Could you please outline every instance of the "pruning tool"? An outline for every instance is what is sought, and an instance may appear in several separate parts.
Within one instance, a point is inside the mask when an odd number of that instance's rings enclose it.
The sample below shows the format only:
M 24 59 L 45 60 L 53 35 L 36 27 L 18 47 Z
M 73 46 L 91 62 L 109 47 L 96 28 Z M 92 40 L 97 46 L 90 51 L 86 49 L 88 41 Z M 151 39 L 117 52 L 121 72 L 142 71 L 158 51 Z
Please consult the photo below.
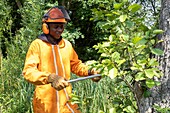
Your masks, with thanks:
M 76 79 L 68 80 L 67 82 L 71 83 L 74 82 L 80 81 L 92 78 L 99 77 L 102 75 L 100 74 L 93 74 L 95 75 L 91 75 L 86 77 L 81 77 Z

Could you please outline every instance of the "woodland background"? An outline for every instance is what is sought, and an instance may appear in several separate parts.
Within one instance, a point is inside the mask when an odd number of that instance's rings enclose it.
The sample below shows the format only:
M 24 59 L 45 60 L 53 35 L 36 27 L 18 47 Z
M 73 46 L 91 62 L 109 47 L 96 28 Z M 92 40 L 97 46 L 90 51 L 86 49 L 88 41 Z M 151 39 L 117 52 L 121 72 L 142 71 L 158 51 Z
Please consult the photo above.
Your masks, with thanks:
M 0 55 L 1 59 L 0 62 L 1 66 L 0 77 L 0 113 L 32 113 L 32 99 L 34 86 L 23 79 L 22 72 L 26 53 L 30 44 L 38 35 L 42 33 L 41 26 L 42 17 L 47 10 L 53 6 L 61 5 L 65 6 L 69 13 L 71 20 L 67 25 L 65 30 L 62 36 L 70 41 L 78 54 L 80 59 L 88 65 L 94 66 L 101 71 L 103 78 L 99 83 L 95 83 L 90 80 L 74 83 L 73 86 L 72 103 L 78 103 L 80 108 L 83 113 L 134 113 L 159 112 L 166 113 L 170 112 L 169 93 L 169 84 L 163 85 L 163 83 L 168 83 L 169 79 L 169 74 L 162 70 L 169 70 L 168 65 L 164 65 L 166 61 L 160 59 L 165 58 L 169 59 L 165 53 L 169 51 L 168 47 L 169 38 L 162 38 L 163 36 L 167 36 L 165 31 L 169 31 L 169 27 L 163 26 L 161 27 L 164 15 L 169 14 L 169 11 L 163 13 L 163 8 L 169 8 L 170 4 L 168 0 L 85 0 L 14 0 L 1 0 L 0 3 Z M 156 90 L 161 86 L 167 86 L 163 92 Z M 160 96 L 155 99 L 155 93 Z M 165 21 L 168 22 L 169 15 L 168 16 Z M 78 76 L 72 75 L 72 79 Z M 162 79 L 164 75 L 168 79 Z M 165 25 L 169 25 L 167 22 Z

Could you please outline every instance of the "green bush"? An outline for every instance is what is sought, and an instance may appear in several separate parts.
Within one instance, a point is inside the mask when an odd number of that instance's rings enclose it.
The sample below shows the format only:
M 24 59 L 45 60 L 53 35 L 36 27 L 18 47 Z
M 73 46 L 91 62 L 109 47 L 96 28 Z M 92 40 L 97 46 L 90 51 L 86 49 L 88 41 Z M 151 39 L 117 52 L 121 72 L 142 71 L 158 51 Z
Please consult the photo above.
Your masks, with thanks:
M 19 113 L 17 112 L 23 113 L 28 112 L 32 112 L 31 101 L 34 87 L 30 84 L 25 81 L 22 75 L 22 70 L 24 65 L 25 57 L 28 48 L 31 41 L 37 37 L 40 32 L 41 26 L 41 24 L 37 24 L 37 23 L 41 23 L 42 9 L 43 8 L 42 1 L 38 2 L 42 4 L 37 4 L 38 1 L 36 0 L 31 1 L 31 0 L 26 1 L 28 2 L 24 2 L 24 7 L 23 7 L 18 11 L 21 13 L 22 17 L 22 25 L 23 27 L 16 32 L 15 36 L 11 36 L 9 40 L 5 40 L 6 51 L 7 55 L 2 61 L 1 77 L 0 80 L 2 81 L 1 84 L 2 87 L 0 92 L 1 110 L 4 113 Z M 11 17 L 10 15 L 7 16 Z
M 99 61 L 92 65 L 101 70 L 103 75 L 108 76 L 112 79 L 119 81 L 115 81 L 115 84 L 120 84 L 115 88 L 119 90 L 119 85 L 127 92 L 119 91 L 123 95 L 119 97 L 119 99 L 123 97 L 134 97 L 132 98 L 125 98 L 121 100 L 127 101 L 127 103 L 122 104 L 122 112 L 138 112 L 140 100 L 144 94 L 146 94 L 148 88 L 151 88 L 160 84 L 159 82 L 153 80 L 153 77 L 159 77 L 163 75 L 158 68 L 158 63 L 156 59 L 151 57 L 152 54 L 157 55 L 162 55 L 163 51 L 154 47 L 158 42 L 156 35 L 164 32 L 157 29 L 154 25 L 151 29 L 143 23 L 145 15 L 141 15 L 141 10 L 142 6 L 138 4 L 130 4 L 127 0 L 121 1 L 123 2 L 113 4 L 114 9 L 110 7 L 106 7 L 105 10 L 98 8 L 92 9 L 94 15 L 91 20 L 96 21 L 98 26 L 101 30 L 101 32 L 104 32 L 108 33 L 105 41 L 94 46 L 98 51 L 101 55 Z M 113 109 L 118 112 L 120 106 L 113 104 Z M 105 5 L 111 3 L 109 2 L 100 6 L 102 6 L 103 9 Z M 127 95 L 131 93 L 131 96 Z

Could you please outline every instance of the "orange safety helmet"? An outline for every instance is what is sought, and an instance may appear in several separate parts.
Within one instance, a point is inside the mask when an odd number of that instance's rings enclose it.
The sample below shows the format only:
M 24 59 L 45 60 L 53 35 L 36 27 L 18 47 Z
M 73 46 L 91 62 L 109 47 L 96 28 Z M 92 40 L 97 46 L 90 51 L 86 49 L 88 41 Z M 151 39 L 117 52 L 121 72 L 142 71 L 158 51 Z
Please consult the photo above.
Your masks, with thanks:
M 42 23 L 43 21 L 42 29 L 44 34 L 49 34 L 49 30 L 47 22 L 48 23 L 52 22 L 52 23 L 56 22 L 61 23 L 65 23 L 70 20 L 70 18 L 67 12 L 63 6 L 59 6 L 57 7 L 53 7 L 49 9 L 47 13 L 43 16 Z

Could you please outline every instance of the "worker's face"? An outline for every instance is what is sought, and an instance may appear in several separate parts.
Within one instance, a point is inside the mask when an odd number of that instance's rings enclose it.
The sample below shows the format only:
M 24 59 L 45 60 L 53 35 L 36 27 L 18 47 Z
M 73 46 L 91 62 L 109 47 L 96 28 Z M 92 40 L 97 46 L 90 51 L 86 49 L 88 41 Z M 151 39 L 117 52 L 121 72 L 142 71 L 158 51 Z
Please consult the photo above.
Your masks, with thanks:
M 51 36 L 52 36 L 56 39 L 59 39 L 61 35 L 64 30 L 64 28 L 65 24 L 63 23 L 51 23 L 50 22 L 49 27 L 50 32 L 49 32 Z

